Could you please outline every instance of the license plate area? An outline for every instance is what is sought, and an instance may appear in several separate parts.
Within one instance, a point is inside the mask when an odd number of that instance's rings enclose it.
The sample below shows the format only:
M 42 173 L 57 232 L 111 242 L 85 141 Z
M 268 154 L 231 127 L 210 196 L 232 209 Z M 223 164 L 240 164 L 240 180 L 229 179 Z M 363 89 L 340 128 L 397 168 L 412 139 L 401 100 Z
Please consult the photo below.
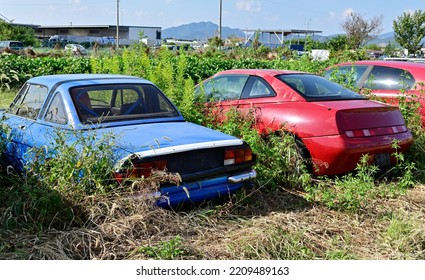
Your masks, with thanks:
M 390 159 L 390 155 L 389 153 L 386 153 L 382 154 L 376 154 L 375 157 L 375 164 L 379 167 L 389 167 L 391 166 Z

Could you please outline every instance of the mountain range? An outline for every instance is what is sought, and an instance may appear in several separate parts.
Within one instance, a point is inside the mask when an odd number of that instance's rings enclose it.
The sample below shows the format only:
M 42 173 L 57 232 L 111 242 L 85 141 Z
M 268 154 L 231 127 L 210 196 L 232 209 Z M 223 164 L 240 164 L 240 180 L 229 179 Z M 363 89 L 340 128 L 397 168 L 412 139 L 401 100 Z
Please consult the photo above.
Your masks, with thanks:
M 200 22 L 194 23 L 185 24 L 178 26 L 174 27 L 166 28 L 162 30 L 162 38 L 167 39 L 189 40 L 206 41 L 210 38 L 218 36 L 218 25 L 214 23 L 210 22 Z M 222 25 L 221 37 L 223 38 L 232 37 L 245 38 L 246 34 L 240 29 L 236 28 L 224 27 Z M 390 32 L 379 35 L 378 38 L 369 43 L 383 43 L 394 42 L 394 32 Z M 327 36 L 316 34 L 314 36 L 314 40 L 324 41 L 340 34 L 338 34 Z M 295 37 L 296 35 L 291 36 L 284 37 L 288 39 Z
M 211 22 L 200 22 L 198 23 L 192 23 L 180 25 L 181 26 L 167 28 L 162 30 L 162 38 L 170 38 L 184 40 L 191 40 L 206 41 L 210 38 L 218 36 L 218 25 Z M 245 37 L 245 33 L 239 29 L 235 29 L 228 27 L 222 27 L 221 36 L 223 38 L 232 37 Z

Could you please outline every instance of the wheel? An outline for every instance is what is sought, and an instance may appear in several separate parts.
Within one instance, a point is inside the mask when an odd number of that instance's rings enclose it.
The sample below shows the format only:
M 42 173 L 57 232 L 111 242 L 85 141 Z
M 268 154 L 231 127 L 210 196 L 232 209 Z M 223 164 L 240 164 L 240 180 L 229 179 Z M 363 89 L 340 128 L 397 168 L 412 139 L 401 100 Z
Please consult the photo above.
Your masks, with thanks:
M 306 167 L 308 172 L 312 173 L 313 171 L 313 164 L 310 153 L 305 145 L 302 141 L 301 139 L 297 138 L 295 140 L 295 148 L 297 153 L 295 165 L 300 173 L 302 166 L 302 164 Z

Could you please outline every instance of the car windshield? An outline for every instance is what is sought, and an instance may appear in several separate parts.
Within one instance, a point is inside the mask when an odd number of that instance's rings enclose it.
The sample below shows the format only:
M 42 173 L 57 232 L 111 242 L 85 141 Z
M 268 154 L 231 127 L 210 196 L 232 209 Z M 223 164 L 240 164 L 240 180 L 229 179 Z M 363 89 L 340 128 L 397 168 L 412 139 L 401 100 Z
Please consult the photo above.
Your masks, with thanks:
M 149 84 L 127 84 L 123 85 L 108 85 L 77 87 L 71 88 L 70 93 L 82 123 L 93 123 L 117 121 L 139 119 L 173 117 L 179 116 L 178 112 L 168 99 L 162 93 L 157 87 Z
M 320 101 L 343 100 L 362 99 L 366 99 L 365 97 L 338 84 L 328 80 L 320 76 L 309 74 L 283 74 L 276 77 L 289 86 L 294 90 L 304 97 L 308 101 Z

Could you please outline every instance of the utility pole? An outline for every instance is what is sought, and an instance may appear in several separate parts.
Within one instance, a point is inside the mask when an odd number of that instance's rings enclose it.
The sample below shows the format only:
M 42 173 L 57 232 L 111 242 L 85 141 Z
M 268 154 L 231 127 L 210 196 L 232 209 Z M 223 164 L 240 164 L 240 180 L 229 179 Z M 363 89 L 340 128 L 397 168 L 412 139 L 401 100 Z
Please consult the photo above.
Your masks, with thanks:
M 116 32 L 116 49 L 118 52 L 119 46 L 119 1 L 121 0 L 117 0 L 117 15 Z
M 219 42 L 221 42 L 222 32 L 222 0 L 219 0 L 219 27 L 218 34 Z

